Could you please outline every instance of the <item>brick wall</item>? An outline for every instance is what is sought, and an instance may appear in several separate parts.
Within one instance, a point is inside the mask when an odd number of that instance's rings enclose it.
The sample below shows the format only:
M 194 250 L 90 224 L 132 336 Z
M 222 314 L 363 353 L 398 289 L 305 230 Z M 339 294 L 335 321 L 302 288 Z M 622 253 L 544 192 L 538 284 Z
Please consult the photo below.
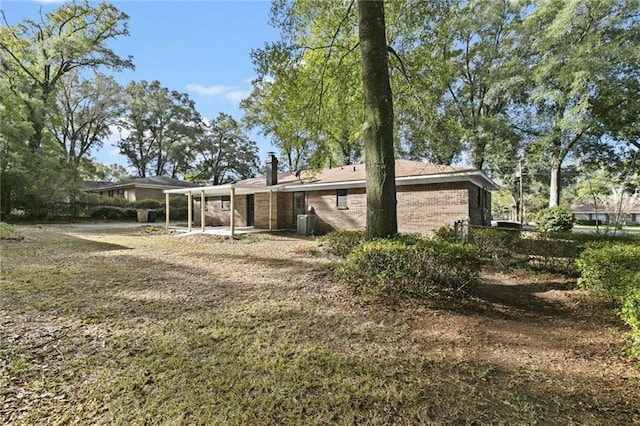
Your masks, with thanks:
M 337 206 L 337 190 L 315 191 L 307 193 L 307 207 L 312 206 L 316 213 L 316 233 L 321 234 L 336 229 L 351 230 L 364 229 L 366 225 L 366 196 L 364 187 L 359 189 L 349 189 L 347 192 L 347 209 L 339 209 Z
M 221 196 L 211 196 L 209 197 L 205 197 L 206 201 L 205 222 L 206 226 L 230 226 L 230 210 L 223 210 Z M 234 200 L 234 207 L 235 213 L 234 218 L 235 222 L 235 226 L 246 226 L 246 195 L 237 195 Z M 194 223 L 199 224 L 200 222 L 200 200 L 194 198 L 193 217 Z
M 398 231 L 405 233 L 421 233 L 427 235 L 436 229 L 445 226 L 451 226 L 457 221 L 469 217 L 469 199 L 466 182 L 458 183 L 446 183 L 423 185 L 397 186 L 397 193 Z

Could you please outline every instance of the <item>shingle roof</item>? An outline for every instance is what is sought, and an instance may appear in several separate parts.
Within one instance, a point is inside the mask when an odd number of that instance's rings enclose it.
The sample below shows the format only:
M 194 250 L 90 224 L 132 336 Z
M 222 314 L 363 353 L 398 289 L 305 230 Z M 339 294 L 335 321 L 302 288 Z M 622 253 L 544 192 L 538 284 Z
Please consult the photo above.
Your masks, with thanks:
M 309 183 L 333 183 L 366 180 L 366 169 L 365 164 L 358 164 L 356 165 L 348 165 L 316 171 L 304 170 L 300 173 L 300 178 L 296 177 L 293 173 L 278 173 L 278 185 L 286 184 Z M 395 160 L 395 170 L 396 178 L 414 176 L 422 176 L 453 173 L 465 171 L 474 171 L 475 169 L 450 166 L 429 164 L 415 161 L 405 160 Z M 266 184 L 265 176 L 249 179 L 237 182 L 238 186 L 247 187 L 264 187 Z
M 123 182 L 113 183 L 108 183 L 102 186 L 96 187 L 91 187 L 91 191 L 121 188 L 141 186 L 160 186 L 176 188 L 196 187 L 200 185 L 164 176 L 154 176 L 152 177 L 137 178 Z

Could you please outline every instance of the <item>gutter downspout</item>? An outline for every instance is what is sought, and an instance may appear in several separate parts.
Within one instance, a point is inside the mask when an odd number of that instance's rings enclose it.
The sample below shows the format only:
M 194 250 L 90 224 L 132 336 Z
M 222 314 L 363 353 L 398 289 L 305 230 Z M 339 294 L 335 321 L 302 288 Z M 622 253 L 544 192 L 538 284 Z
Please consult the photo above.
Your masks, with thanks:
M 188 232 L 192 231 L 193 211 L 193 201 L 192 192 L 190 191 L 189 190 L 187 200 L 188 198 Z
M 170 204 L 169 199 L 170 195 L 171 194 L 167 193 L 165 195 L 165 228 L 167 229 L 169 228 L 170 208 Z
M 204 233 L 205 231 L 205 204 L 205 194 L 204 190 L 200 190 L 201 200 L 200 204 L 201 210 L 201 232 Z
M 230 238 L 232 239 L 234 238 L 235 230 L 234 215 L 235 217 L 235 207 L 234 203 L 235 193 L 235 187 L 232 183 L 230 190 Z

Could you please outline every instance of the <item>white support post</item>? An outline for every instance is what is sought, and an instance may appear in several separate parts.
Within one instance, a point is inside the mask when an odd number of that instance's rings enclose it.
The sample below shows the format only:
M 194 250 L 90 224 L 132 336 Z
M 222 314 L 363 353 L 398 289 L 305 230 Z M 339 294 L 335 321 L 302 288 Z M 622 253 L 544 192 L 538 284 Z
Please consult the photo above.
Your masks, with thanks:
M 206 205 L 205 198 L 205 194 L 204 190 L 201 190 L 200 194 L 200 198 L 201 202 L 200 201 L 201 213 L 201 232 L 204 233 L 205 231 L 205 223 L 206 217 L 205 213 Z
M 235 188 L 232 184 L 230 191 L 230 237 L 233 238 L 235 233 L 235 225 L 234 221 L 235 211 L 235 204 L 234 200 L 235 196 Z
M 192 232 L 193 212 L 193 199 L 192 192 L 188 192 L 188 232 Z
M 269 192 L 269 231 L 272 231 L 273 228 L 272 223 L 272 216 L 273 196 L 273 192 L 271 189 Z
M 170 216 L 170 201 L 169 203 L 170 194 L 166 193 L 165 196 L 165 228 L 167 229 L 169 228 Z

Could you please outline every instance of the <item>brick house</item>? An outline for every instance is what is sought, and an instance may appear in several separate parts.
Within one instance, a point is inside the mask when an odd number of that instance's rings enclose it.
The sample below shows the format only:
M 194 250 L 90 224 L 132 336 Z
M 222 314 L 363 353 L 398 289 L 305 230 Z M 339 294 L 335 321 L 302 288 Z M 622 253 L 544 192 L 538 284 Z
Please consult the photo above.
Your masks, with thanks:
M 321 234 L 335 229 L 350 230 L 364 229 L 366 225 L 366 188 L 364 164 L 344 166 L 312 172 L 290 173 L 277 173 L 277 158 L 271 153 L 267 159 L 267 176 L 243 180 L 232 184 L 164 191 L 168 200 L 170 194 L 186 194 L 193 212 L 190 216 L 204 231 L 204 226 L 251 226 L 262 229 L 296 229 L 299 215 L 308 213 L 311 208 L 315 213 L 314 233 Z M 473 169 L 430 164 L 405 160 L 396 160 L 396 182 L 398 225 L 399 232 L 415 232 L 426 234 L 442 226 L 453 225 L 457 220 L 468 219 L 472 225 L 490 225 L 491 191 L 499 189 L 483 172 Z M 203 197 L 206 205 L 200 205 Z
M 164 176 L 156 176 L 151 177 L 137 178 L 123 182 L 112 183 L 108 182 L 96 183 L 86 183 L 84 190 L 85 192 L 94 193 L 101 196 L 114 197 L 120 197 L 132 202 L 148 199 L 164 200 L 163 190 L 192 187 L 197 187 L 198 185 L 180 180 Z

